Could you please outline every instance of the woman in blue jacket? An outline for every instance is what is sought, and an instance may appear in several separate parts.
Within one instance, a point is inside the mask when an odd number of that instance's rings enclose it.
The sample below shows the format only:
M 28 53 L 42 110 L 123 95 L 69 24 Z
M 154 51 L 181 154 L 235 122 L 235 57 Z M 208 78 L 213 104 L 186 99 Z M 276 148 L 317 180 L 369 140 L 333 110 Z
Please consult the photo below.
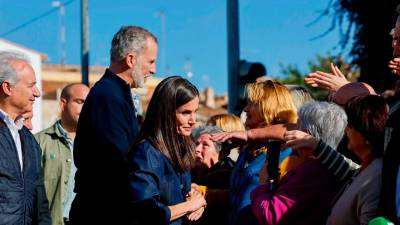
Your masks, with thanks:
M 194 158 L 194 146 L 190 136 L 192 129 L 196 122 L 196 114 L 199 103 L 199 93 L 195 86 L 185 79 L 177 76 L 173 76 L 165 79 L 157 86 L 148 107 L 145 120 L 137 140 L 130 150 L 129 157 L 130 180 L 132 195 L 132 214 L 138 224 L 150 224 L 155 225 L 168 224 L 181 225 L 185 215 L 188 220 L 196 220 L 200 218 L 206 204 L 204 197 L 196 191 L 191 191 L 190 176 L 189 170 Z
M 287 88 L 283 84 L 271 80 L 267 80 L 263 82 L 248 84 L 246 88 L 247 100 L 247 104 L 244 109 L 246 116 L 245 126 L 247 130 L 264 127 L 275 124 L 293 123 L 297 123 L 297 111 Z M 229 220 L 232 225 L 238 223 L 238 216 L 242 214 L 250 205 L 250 192 L 260 184 L 260 172 L 265 164 L 267 157 L 268 146 L 266 142 L 251 142 L 241 148 L 239 156 L 231 175 L 230 186 L 229 206 L 230 211 Z M 281 151 L 279 160 L 280 166 L 280 171 L 282 175 L 293 166 L 293 158 L 287 156 L 292 154 L 292 149 L 286 149 Z M 285 166 L 281 165 L 284 160 Z

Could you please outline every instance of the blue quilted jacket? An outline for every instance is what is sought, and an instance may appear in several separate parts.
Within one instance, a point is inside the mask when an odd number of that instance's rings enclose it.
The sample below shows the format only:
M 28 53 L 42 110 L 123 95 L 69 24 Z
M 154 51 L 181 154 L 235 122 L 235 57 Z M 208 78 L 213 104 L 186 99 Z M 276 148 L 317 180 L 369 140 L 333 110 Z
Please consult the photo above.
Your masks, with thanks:
M 21 171 L 16 148 L 10 132 L 4 121 L 0 120 L 0 224 L 5 225 L 12 225 L 51 224 L 50 214 L 48 208 L 48 202 L 45 193 L 41 165 L 41 151 L 39 146 L 30 131 L 24 127 L 18 132 L 20 133 L 24 167 L 22 173 Z

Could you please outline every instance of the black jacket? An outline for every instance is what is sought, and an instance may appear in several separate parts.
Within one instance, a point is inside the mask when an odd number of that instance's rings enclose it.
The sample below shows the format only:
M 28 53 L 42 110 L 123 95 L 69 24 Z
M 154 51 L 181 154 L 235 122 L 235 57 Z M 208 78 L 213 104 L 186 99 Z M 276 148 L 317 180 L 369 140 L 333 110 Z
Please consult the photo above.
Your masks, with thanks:
M 41 167 L 41 151 L 38 144 L 29 130 L 24 127 L 19 131 L 23 156 L 23 171 L 21 172 L 19 161 L 15 144 L 8 128 L 4 121 L 0 119 L 0 224 L 14 225 L 15 224 L 22 225 L 41 224 L 39 225 L 51 224 L 51 220 L 44 188 L 43 175 Z
M 396 194 L 396 190 L 397 174 L 399 169 L 400 161 L 400 153 L 399 149 L 400 145 L 400 95 L 397 93 L 397 102 L 391 107 L 385 130 L 385 150 L 383 158 L 382 177 L 382 184 L 381 195 L 378 210 L 378 216 L 383 216 L 387 218 L 396 224 L 400 224 L 400 222 L 397 218 L 396 204 L 395 200 Z
M 73 224 L 126 224 L 129 216 L 133 213 L 129 211 L 129 184 L 127 162 L 127 155 L 129 147 L 133 143 L 138 131 L 138 122 L 136 117 L 131 93 L 129 85 L 122 79 L 107 69 L 105 74 L 94 86 L 90 91 L 86 99 L 81 112 L 78 124 L 76 136 L 74 143 L 74 161 L 77 168 L 75 179 L 75 188 L 74 190 L 77 194 L 72 205 L 70 213 L 70 219 Z

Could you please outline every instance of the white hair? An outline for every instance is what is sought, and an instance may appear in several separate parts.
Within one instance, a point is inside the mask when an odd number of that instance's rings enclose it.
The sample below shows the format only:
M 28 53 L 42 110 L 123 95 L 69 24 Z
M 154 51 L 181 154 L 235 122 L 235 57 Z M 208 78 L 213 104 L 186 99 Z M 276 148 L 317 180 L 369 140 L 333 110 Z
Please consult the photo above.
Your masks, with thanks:
M 22 61 L 27 63 L 28 64 L 30 63 L 27 57 L 23 54 L 18 52 L 0 51 L 0 83 L 3 83 L 4 81 L 8 81 L 12 84 L 15 84 L 17 81 L 17 73 L 16 69 L 10 64 L 14 61 Z
M 192 133 L 192 137 L 195 142 L 201 135 L 206 134 L 215 134 L 223 132 L 224 131 L 220 128 L 215 126 L 202 126 L 194 129 L 193 129 Z M 213 141 L 216 151 L 218 152 L 222 150 L 222 143 L 216 142 Z
M 338 146 L 343 136 L 345 128 L 347 125 L 347 117 L 345 111 L 339 106 L 333 103 L 313 101 L 305 104 L 299 109 L 298 115 L 300 123 L 300 128 L 309 132 L 313 136 L 329 145 L 334 149 Z

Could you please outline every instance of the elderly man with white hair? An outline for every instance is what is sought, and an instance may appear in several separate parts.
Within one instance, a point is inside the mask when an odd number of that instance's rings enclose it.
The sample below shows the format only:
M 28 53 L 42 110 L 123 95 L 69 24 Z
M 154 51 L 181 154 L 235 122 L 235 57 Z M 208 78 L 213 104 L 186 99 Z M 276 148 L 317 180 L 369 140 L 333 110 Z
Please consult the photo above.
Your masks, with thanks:
M 32 111 L 33 104 L 36 98 L 41 95 L 36 85 L 36 81 L 35 72 L 25 56 L 17 53 L 9 52 L 0 52 L 0 143 L 0 224 L 16 224 L 20 225 L 43 224 L 51 224 L 48 203 L 45 192 L 41 164 L 41 149 L 28 129 L 23 126 L 24 115 Z

